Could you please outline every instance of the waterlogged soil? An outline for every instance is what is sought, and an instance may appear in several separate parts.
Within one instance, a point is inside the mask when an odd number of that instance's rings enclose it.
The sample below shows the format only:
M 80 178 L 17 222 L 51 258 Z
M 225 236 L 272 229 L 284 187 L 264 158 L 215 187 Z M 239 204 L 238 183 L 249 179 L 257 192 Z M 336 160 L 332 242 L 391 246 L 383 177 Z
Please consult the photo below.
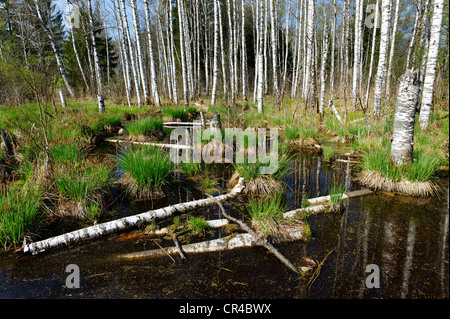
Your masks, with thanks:
M 262 247 L 246 248 L 220 252 L 189 255 L 187 260 L 183 260 L 177 255 L 131 260 L 120 260 L 116 257 L 121 254 L 174 245 L 170 239 L 133 236 L 139 232 L 116 235 L 35 256 L 18 256 L 9 251 L 0 254 L 0 298 L 147 298 L 166 299 L 189 298 L 295 298 L 449 298 L 449 251 L 448 247 L 449 213 L 449 197 L 447 180 L 439 197 L 419 199 L 396 194 L 377 193 L 347 200 L 341 213 L 311 215 L 307 220 L 311 228 L 312 236 L 309 241 L 298 241 L 276 245 L 280 252 L 298 266 L 305 266 L 304 256 L 311 258 L 321 265 L 320 272 L 300 276 L 291 271 Z M 327 195 L 331 183 L 343 183 L 348 191 L 362 188 L 353 179 L 355 172 L 350 164 L 341 162 L 325 163 L 320 157 L 308 155 L 296 159 L 286 180 L 289 187 L 284 196 L 290 208 L 300 207 L 306 198 Z M 133 203 L 123 202 L 120 215 L 142 212 L 167 203 L 161 202 L 138 201 Z M 65 271 L 68 265 L 77 265 L 80 271 L 80 288 L 70 289 L 65 284 L 70 273 Z M 368 265 L 376 265 L 380 271 L 379 288 L 367 288 L 366 283 Z M 173 190 L 173 196 L 165 201 L 173 202 L 197 199 L 198 193 L 188 192 L 181 187 Z M 245 198 L 239 197 L 225 204 L 225 208 L 235 215 L 242 213 Z M 190 213 L 205 216 L 210 219 L 219 217 L 219 210 L 215 205 Z M 229 171 L 218 169 L 215 174 L 223 174 L 218 193 L 225 189 Z M 214 237 L 228 236 L 226 229 L 214 232 Z M 190 240 L 197 241 L 205 239 L 197 237 Z

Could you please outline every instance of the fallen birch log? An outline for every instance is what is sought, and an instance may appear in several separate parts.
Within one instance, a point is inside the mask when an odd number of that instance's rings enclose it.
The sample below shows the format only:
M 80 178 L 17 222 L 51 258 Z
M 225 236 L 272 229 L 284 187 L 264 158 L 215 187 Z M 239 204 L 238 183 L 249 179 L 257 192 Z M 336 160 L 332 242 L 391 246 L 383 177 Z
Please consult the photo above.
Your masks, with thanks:
M 151 236 L 151 235 L 155 236 L 159 236 L 168 234 L 171 232 L 170 227 L 165 227 L 163 228 L 154 230 L 144 231 L 145 235 L 147 236 Z M 209 227 L 214 228 L 220 228 L 225 226 L 229 223 L 227 219 L 216 219 L 214 220 L 210 220 L 206 221 Z
M 203 199 L 177 204 L 131 216 L 126 217 L 111 221 L 95 225 L 53 237 L 40 241 L 27 244 L 23 248 L 24 253 L 30 253 L 34 255 L 60 246 L 69 245 L 82 241 L 91 240 L 106 235 L 115 233 L 145 224 L 150 223 L 155 220 L 166 218 L 174 214 L 214 204 L 218 201 L 224 201 L 234 197 L 241 193 L 244 187 L 244 178 L 240 178 L 238 182 L 229 193 L 212 198 Z
M 258 234 L 252 229 L 243 222 L 227 214 L 221 203 L 213 198 L 216 202 L 220 208 L 222 214 L 228 219 L 236 223 L 244 230 L 253 237 L 253 240 L 259 245 L 264 247 L 272 253 L 284 264 L 294 272 L 299 273 L 298 269 L 283 255 L 270 243 L 263 237 Z
M 188 145 L 170 144 L 159 143 L 147 142 L 143 142 L 131 141 L 112 139 L 106 138 L 105 141 L 115 143 L 131 144 L 140 145 L 145 145 L 161 147 L 179 149 L 188 149 L 192 150 L 194 148 L 193 147 Z
M 300 208 L 283 213 L 283 218 L 291 218 L 298 214 L 306 215 L 316 214 L 324 211 L 330 207 L 327 204 L 331 202 L 331 198 L 329 194 L 328 196 L 323 196 L 310 199 L 306 200 L 310 206 L 304 208 Z M 361 190 L 344 193 L 341 196 L 341 200 L 372 194 L 374 192 L 366 188 Z
M 251 234 L 247 233 L 232 235 L 222 238 L 206 241 L 184 245 L 182 247 L 183 252 L 187 254 L 203 253 L 230 250 L 240 248 L 259 246 L 262 246 L 261 242 L 256 240 Z M 166 248 L 136 252 L 120 255 L 116 258 L 123 259 L 134 259 L 148 257 L 157 257 L 169 254 L 177 254 L 178 250 L 176 246 Z M 289 236 L 292 241 L 304 239 L 302 230 L 297 230 L 299 231 L 289 233 Z M 281 241 L 274 241 L 274 243 L 283 242 Z

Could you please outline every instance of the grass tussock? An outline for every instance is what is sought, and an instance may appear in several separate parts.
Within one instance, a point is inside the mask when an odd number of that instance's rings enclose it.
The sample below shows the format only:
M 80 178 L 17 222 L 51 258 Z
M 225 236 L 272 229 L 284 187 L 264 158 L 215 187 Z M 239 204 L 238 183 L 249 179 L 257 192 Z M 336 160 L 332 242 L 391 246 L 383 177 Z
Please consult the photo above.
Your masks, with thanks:
M 283 218 L 283 214 L 286 210 L 286 206 L 283 202 L 281 194 L 277 194 L 268 197 L 258 198 L 254 198 L 250 200 L 247 211 L 251 219 L 251 226 L 259 233 L 266 237 L 269 236 L 273 236 L 279 232 L 279 223 Z
M 41 209 L 42 203 L 42 193 L 38 188 L 24 187 L 12 187 L 5 193 L 0 193 L 0 245 L 6 248 L 9 246 L 18 246 L 22 241 L 26 232 L 35 229 L 44 216 Z
M 162 119 L 151 117 L 146 117 L 148 118 L 143 118 L 129 122 L 125 127 L 128 132 L 132 138 L 150 137 L 156 139 L 160 139 L 164 136 L 163 131 L 163 123 Z
M 129 193 L 135 196 L 146 198 L 157 196 L 163 196 L 163 187 L 167 185 L 170 181 L 173 169 L 169 155 L 159 148 L 147 146 L 141 147 L 130 147 L 126 149 L 118 156 L 117 161 L 121 170 L 125 173 L 123 178 L 123 182 L 126 186 Z

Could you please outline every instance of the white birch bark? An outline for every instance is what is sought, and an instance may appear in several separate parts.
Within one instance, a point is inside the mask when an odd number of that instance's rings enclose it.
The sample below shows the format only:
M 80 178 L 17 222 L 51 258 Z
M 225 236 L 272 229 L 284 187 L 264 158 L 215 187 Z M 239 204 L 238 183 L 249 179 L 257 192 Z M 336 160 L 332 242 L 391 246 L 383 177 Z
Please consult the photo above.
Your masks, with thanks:
M 74 27 L 73 27 L 71 19 L 69 19 L 69 27 L 71 35 L 72 40 L 72 44 L 76 58 L 77 62 L 79 68 L 84 82 L 86 86 L 87 91 L 90 91 L 90 87 L 87 80 L 84 69 L 81 63 L 81 62 L 77 48 L 76 44 L 74 30 L 73 32 Z M 69 0 L 66 0 L 67 7 L 70 8 L 71 8 Z
M 367 108 L 370 88 L 373 70 L 374 55 L 376 42 L 376 37 L 379 15 L 379 0 L 377 0 L 376 3 L 375 15 L 374 22 L 372 40 L 371 53 L 369 69 L 367 85 L 365 99 L 365 108 Z
M 117 22 L 118 28 L 117 33 L 118 31 L 118 40 L 120 44 L 122 64 L 123 64 L 123 71 L 124 81 L 126 93 L 127 103 L 130 108 L 131 106 L 131 71 L 129 62 L 128 47 L 126 44 L 126 37 L 124 36 L 123 23 L 122 17 L 120 11 L 120 6 L 118 3 L 116 6 L 116 1 L 120 1 L 118 0 L 113 1 L 114 9 L 114 14 Z M 119 11 L 119 16 L 117 16 L 117 11 Z
M 170 52 L 171 56 L 172 72 L 171 71 L 172 77 L 172 78 L 173 100 L 175 104 L 178 104 L 178 98 L 177 83 L 176 72 L 175 53 L 175 49 L 173 33 L 173 22 L 172 13 L 173 7 L 170 1 L 168 2 L 169 20 L 169 24 L 168 22 L 170 37 Z
M 88 11 L 89 25 L 89 30 L 91 37 L 92 44 L 93 50 L 94 64 L 97 83 L 97 95 L 99 110 L 100 114 L 105 112 L 105 108 L 103 92 L 103 88 L 102 77 L 99 60 L 98 51 L 96 43 L 95 35 L 93 30 L 94 26 L 92 12 L 91 0 L 87 0 Z
M 413 51 L 415 40 L 416 42 L 417 31 L 418 27 L 419 19 L 421 8 L 421 1 L 419 1 L 419 3 L 417 6 L 417 10 L 416 10 L 414 26 L 412 31 L 409 45 L 408 49 L 406 66 L 405 70 L 408 70 L 410 67 L 411 56 Z
M 218 46 L 219 42 L 218 17 L 218 0 L 213 0 L 214 2 L 214 39 L 213 60 L 213 79 L 211 97 L 211 105 L 214 105 L 216 101 L 217 84 L 218 76 Z
M 125 0 L 119 0 L 122 16 L 122 22 L 124 34 L 124 38 L 126 38 L 128 45 L 129 56 L 131 61 L 131 68 L 134 80 L 135 87 L 137 100 L 138 102 L 138 106 L 141 107 L 142 103 L 140 91 L 139 77 L 137 67 L 136 69 L 136 64 L 133 46 L 131 40 L 131 39 L 126 12 Z
M 56 45 L 54 37 L 52 32 L 45 23 L 42 17 L 42 14 L 37 0 L 33 0 L 38 18 L 46 34 L 50 41 L 50 44 L 54 53 L 58 68 L 59 71 L 62 78 L 71 97 L 74 97 L 74 93 L 72 88 L 68 80 L 63 62 L 63 61 L 59 52 Z
M 144 0 L 144 5 L 146 22 L 146 26 L 148 38 L 149 61 L 150 65 L 151 88 L 152 92 L 152 96 L 154 101 L 157 106 L 160 106 L 160 99 L 157 82 L 156 79 L 156 75 L 153 50 L 152 44 L 153 42 L 151 38 L 150 14 L 149 6 L 148 4 L 148 0 Z
M 414 138 L 414 128 L 416 108 L 418 101 L 420 85 L 419 73 L 409 69 L 400 79 L 399 89 L 395 111 L 393 127 L 393 131 L 390 158 L 396 166 L 411 163 L 412 161 Z
M 139 31 L 139 26 L 138 15 L 137 11 L 136 0 L 131 0 L 131 8 L 133 25 L 137 51 L 137 60 L 139 76 L 141 80 L 141 85 L 143 90 L 144 100 L 148 103 L 149 98 L 147 77 L 144 68 L 144 61 L 140 36 Z M 148 18 L 146 15 L 146 21 L 148 24 Z
M 34 255 L 59 247 L 76 243 L 82 241 L 91 240 L 106 235 L 119 232 L 128 229 L 150 223 L 155 220 L 166 218 L 174 214 L 179 213 L 197 208 L 215 204 L 219 202 L 227 200 L 236 196 L 245 188 L 244 179 L 240 177 L 238 184 L 236 184 L 230 192 L 213 198 L 203 199 L 177 204 L 131 216 L 126 217 L 77 230 L 54 237 L 49 238 L 41 241 L 28 244 L 24 246 L 24 253 L 30 253 Z
M 419 118 L 420 128 L 425 129 L 428 127 L 432 104 L 433 100 L 434 86 L 439 48 L 441 29 L 443 14 L 444 0 L 435 0 L 433 3 L 433 12 L 431 30 L 426 68 L 426 70 L 423 87 L 422 101 Z
M 242 49 L 241 58 L 242 66 L 241 64 L 242 78 L 241 80 L 242 84 L 242 96 L 245 101 L 247 101 L 247 60 L 246 51 L 245 30 L 245 0 L 241 0 L 241 43 Z
M 305 73 L 304 86 L 303 97 L 308 100 L 312 90 L 311 81 L 311 77 L 313 70 L 312 66 L 313 62 L 314 46 L 314 31 L 315 5 L 314 0 L 308 0 L 307 19 L 306 44 L 307 51 L 306 52 L 306 64 Z
M 277 46 L 278 48 L 277 41 L 277 35 L 276 37 L 277 27 L 275 21 L 276 10 L 275 5 L 275 0 L 269 0 L 270 6 L 271 31 L 271 38 L 272 56 L 273 78 L 273 88 L 276 98 L 277 109 L 279 108 L 280 100 L 280 96 L 278 78 L 278 63 Z
M 392 67 L 393 62 L 395 47 L 395 42 L 398 23 L 399 11 L 399 6 L 400 0 L 396 0 L 396 6 L 394 18 L 394 22 L 391 37 L 390 43 L 391 43 L 387 73 L 386 84 L 386 96 L 389 100 L 390 94 L 391 83 Z
M 222 13 L 220 3 L 219 1 L 217 5 L 218 9 L 218 15 L 219 35 L 220 40 L 221 56 L 222 75 L 223 89 L 223 93 L 226 98 L 227 95 L 227 89 L 226 62 L 226 58 L 224 44 L 224 38 L 222 22 Z
M 363 0 L 357 0 L 356 6 L 355 25 L 355 30 L 354 51 L 353 70 L 352 93 L 352 101 L 354 106 L 357 102 L 357 98 L 359 97 L 359 88 L 361 77 L 360 71 L 362 59 L 361 49 L 362 35 L 362 21 L 361 8 L 363 4 Z
M 335 62 L 335 52 L 336 32 L 336 23 L 337 15 L 336 0 L 333 0 L 333 17 L 332 32 L 331 55 L 330 77 L 330 100 L 334 103 L 334 82 Z
M 326 63 L 328 56 L 328 27 L 326 21 L 326 16 L 324 21 L 325 25 L 324 27 L 323 42 L 323 47 L 320 76 L 321 85 L 320 90 L 320 94 L 319 113 L 320 119 L 323 119 L 324 115 L 325 93 L 326 76 L 325 73 Z
M 231 5 L 230 0 L 227 0 L 227 11 L 228 15 L 229 31 L 229 51 L 228 49 L 229 55 L 230 79 L 231 95 L 231 103 L 234 107 L 235 103 L 235 73 L 234 56 L 236 53 L 234 50 L 234 43 L 233 24 L 231 10 Z
M 180 48 L 182 69 L 183 87 L 183 91 L 184 103 L 185 107 L 189 104 L 188 93 L 188 89 L 186 63 L 186 54 L 184 46 L 185 46 L 184 35 L 184 29 L 183 22 L 184 24 L 182 2 L 184 0 L 177 0 L 177 6 L 179 18 L 179 26 Z
M 379 116 L 381 112 L 381 106 L 383 91 L 383 85 L 386 72 L 387 54 L 388 49 L 389 35 L 391 12 L 391 0 L 382 0 L 381 21 L 379 59 L 378 63 L 376 76 L 375 81 L 374 104 L 373 112 L 375 116 Z

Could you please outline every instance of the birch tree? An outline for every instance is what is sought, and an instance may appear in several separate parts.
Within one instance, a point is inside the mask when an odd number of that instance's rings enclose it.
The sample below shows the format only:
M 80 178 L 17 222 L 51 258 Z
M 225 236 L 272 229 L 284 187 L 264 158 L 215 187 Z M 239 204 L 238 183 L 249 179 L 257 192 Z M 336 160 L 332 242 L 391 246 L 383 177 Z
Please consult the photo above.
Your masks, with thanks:
M 416 108 L 418 101 L 420 86 L 420 79 L 418 71 L 407 70 L 400 80 L 399 89 L 395 111 L 393 129 L 391 149 L 390 156 L 395 166 L 407 164 L 412 162 L 414 139 L 414 128 Z
M 376 1 L 375 15 L 374 22 L 372 39 L 371 54 L 369 68 L 367 85 L 365 99 L 365 108 L 367 108 L 368 102 L 369 93 L 370 89 L 373 70 L 374 56 L 376 45 L 376 36 L 378 27 L 379 13 L 379 0 Z
M 216 101 L 217 84 L 218 76 L 218 44 L 219 40 L 218 19 L 218 0 L 214 0 L 214 39 L 213 60 L 213 80 L 211 96 L 211 105 L 214 105 Z
M 155 67 L 153 50 L 152 43 L 151 33 L 150 16 L 150 11 L 149 9 L 148 0 L 144 0 L 144 4 L 146 23 L 146 29 L 148 37 L 148 49 L 150 68 L 151 87 L 153 100 L 157 106 L 160 106 L 160 100 L 156 78 L 156 74 Z
M 131 62 L 131 68 L 134 80 L 136 95 L 138 102 L 138 106 L 141 107 L 142 103 L 140 91 L 139 77 L 137 68 L 136 67 L 136 62 L 134 56 L 134 50 L 131 39 L 126 11 L 125 0 L 120 0 L 120 6 L 122 17 L 122 23 L 124 34 L 124 38 L 126 39 L 128 46 L 129 57 Z
M 276 10 L 275 5 L 275 0 L 269 0 L 270 4 L 270 8 L 271 30 L 271 39 L 272 55 L 273 77 L 273 88 L 276 98 L 277 109 L 280 107 L 280 96 L 278 80 L 278 65 L 277 46 L 278 48 L 277 41 L 277 37 L 276 35 L 277 29 L 275 21 Z
M 177 0 L 177 4 L 179 19 L 179 29 L 180 45 L 181 61 L 182 67 L 183 89 L 184 104 L 185 106 L 189 105 L 188 92 L 187 74 L 186 63 L 186 56 L 184 46 L 185 46 L 184 35 L 184 27 L 183 10 L 182 8 L 183 4 L 183 0 Z
M 131 7 L 133 24 L 135 41 L 136 41 L 137 59 L 138 68 L 139 76 L 141 80 L 141 84 L 143 91 L 144 99 L 148 104 L 149 96 L 148 89 L 148 85 L 146 73 L 144 69 L 144 59 L 142 49 L 141 41 L 139 31 L 139 27 L 138 14 L 137 9 L 136 0 L 131 0 Z M 149 23 L 149 17 L 146 16 L 146 22 Z M 149 45 L 151 42 L 149 40 Z
M 424 82 L 423 87 L 422 101 L 419 118 L 420 128 L 425 129 L 428 127 L 433 99 L 435 76 L 436 76 L 437 60 L 439 51 L 439 47 L 443 14 L 444 0 L 435 0 L 433 4 L 433 11 L 430 37 Z
M 379 59 L 378 63 L 376 76 L 375 80 L 374 103 L 374 107 L 373 112 L 375 116 L 379 116 L 381 111 L 381 106 L 383 90 L 383 85 L 386 72 L 387 54 L 388 48 L 389 34 L 391 15 L 391 0 L 382 0 L 381 21 L 380 39 L 379 52 Z
M 59 51 L 51 29 L 47 25 L 44 20 L 42 14 L 38 1 L 39 0 L 33 0 L 36 12 L 36 15 L 44 31 L 49 39 L 52 49 L 54 53 L 59 72 L 71 97 L 74 97 L 74 93 L 72 88 L 68 80 L 62 58 Z
M 91 0 L 87 0 L 88 11 L 89 25 L 89 30 L 91 38 L 93 51 L 94 63 L 96 77 L 97 87 L 97 95 L 99 110 L 100 113 L 104 113 L 105 109 L 103 90 L 102 76 L 101 72 L 99 59 L 97 46 L 94 31 L 94 25 L 92 13 L 92 9 Z
M 241 54 L 241 58 L 242 66 L 241 64 L 242 78 L 241 80 L 242 84 L 242 96 L 245 101 L 247 101 L 247 60 L 246 51 L 245 30 L 245 0 L 241 0 L 241 28 L 242 26 L 241 33 L 241 47 L 242 45 Z
M 395 47 L 395 42 L 397 30 L 398 23 L 399 9 L 399 5 L 400 1 L 396 0 L 396 7 L 394 17 L 394 21 L 393 26 L 390 43 L 391 43 L 389 58 L 387 73 L 386 84 L 386 97 L 389 98 L 390 94 L 391 77 L 393 60 Z
M 357 103 L 357 99 L 359 95 L 358 89 L 360 84 L 361 78 L 361 72 L 360 74 L 362 59 L 361 45 L 362 43 L 362 10 L 363 0 L 356 0 L 355 24 L 355 28 L 354 51 L 353 70 L 352 93 L 352 101 L 354 105 Z
M 326 63 L 328 56 L 328 27 L 326 22 L 326 18 L 325 16 L 324 26 L 323 43 L 323 47 L 320 76 L 321 85 L 320 92 L 319 114 L 321 120 L 322 120 L 324 115 L 325 93 L 325 81 L 326 77 L 325 73 Z

